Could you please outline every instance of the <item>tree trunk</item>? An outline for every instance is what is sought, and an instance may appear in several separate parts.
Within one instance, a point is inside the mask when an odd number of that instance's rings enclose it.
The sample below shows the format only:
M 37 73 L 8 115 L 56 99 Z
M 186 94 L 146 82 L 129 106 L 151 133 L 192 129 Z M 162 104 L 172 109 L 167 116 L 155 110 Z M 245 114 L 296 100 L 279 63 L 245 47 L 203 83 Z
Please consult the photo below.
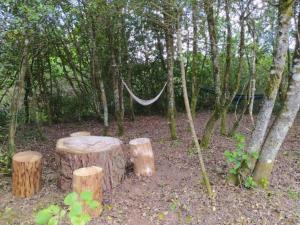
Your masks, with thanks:
M 193 140 L 196 146 L 201 172 L 202 172 L 203 180 L 206 186 L 208 193 L 209 197 L 213 197 L 213 193 L 211 187 L 208 175 L 206 171 L 201 149 L 197 136 L 195 129 L 192 115 L 189 102 L 186 84 L 186 80 L 184 64 L 183 59 L 182 49 L 182 45 L 180 29 L 178 29 L 177 32 L 177 38 L 178 52 L 180 64 L 180 68 L 182 81 L 183 92 L 186 111 L 189 123 L 192 134 Z M 180 26 L 180 21 L 178 21 L 178 25 Z
M 298 30 L 297 41 L 294 60 L 293 72 L 288 91 L 287 96 L 282 109 L 279 115 L 276 119 L 271 128 L 267 136 L 263 145 L 259 159 L 255 167 L 253 176 L 254 176 L 255 181 L 262 185 L 264 182 L 269 180 L 273 167 L 276 157 L 284 140 L 296 117 L 299 110 L 300 104 L 300 47 L 299 43 L 300 39 L 300 14 L 299 12 L 298 21 Z
M 278 91 L 281 81 L 283 71 L 285 66 L 285 62 L 287 53 L 288 43 L 288 34 L 293 5 L 294 5 L 294 0 L 281 0 L 279 3 L 279 15 L 278 20 L 279 24 L 278 28 L 277 47 L 274 59 L 269 78 L 264 100 L 263 105 L 257 117 L 254 130 L 253 130 L 249 144 L 247 150 L 250 153 L 256 152 L 259 153 L 263 144 L 267 129 L 272 113 Z M 252 159 L 250 165 L 250 172 L 254 168 L 256 160 Z
M 168 82 L 168 120 L 170 131 L 171 137 L 173 140 L 177 139 L 176 124 L 176 110 L 175 105 L 174 84 L 174 76 L 173 72 L 174 68 L 174 36 L 173 38 L 174 30 L 174 19 L 171 15 L 175 13 L 171 10 L 173 10 L 170 5 L 171 4 L 170 2 L 165 5 L 164 6 L 164 22 L 166 26 L 165 31 L 166 48 L 167 52 L 167 60 Z
M 112 53 L 112 68 L 113 84 L 114 102 L 115 110 L 115 114 L 117 122 L 118 130 L 118 136 L 122 136 L 124 132 L 122 117 L 122 112 L 120 102 L 121 102 L 120 100 L 119 79 L 117 70 L 118 70 L 114 53 Z
M 222 101 L 226 101 L 228 97 L 229 93 L 228 92 L 228 84 L 230 72 L 231 64 L 231 52 L 232 40 L 232 36 L 230 18 L 230 4 L 229 0 L 225 0 L 226 23 L 227 30 L 226 45 L 226 58 L 225 69 L 223 78 L 222 93 Z M 223 110 L 221 114 L 221 134 L 226 136 L 227 132 L 227 110 Z
M 198 73 L 198 66 L 197 62 L 198 46 L 197 42 L 198 40 L 198 15 L 197 17 L 198 9 L 198 5 L 196 0 L 194 0 L 192 3 L 192 11 L 193 31 L 193 45 L 192 62 L 192 66 L 191 70 L 192 76 L 192 84 L 191 103 L 191 111 L 193 118 L 195 118 L 197 103 L 198 95 L 199 91 L 198 88 L 199 86 L 197 77 Z
M 24 81 L 27 70 L 28 65 L 29 57 L 28 47 L 29 43 L 28 39 L 25 39 L 24 43 L 24 47 L 22 57 L 19 75 L 18 80 L 16 80 L 15 85 L 13 96 L 11 101 L 11 105 L 10 112 L 11 118 L 9 126 L 8 143 L 8 155 L 10 160 L 15 151 L 15 139 L 17 124 L 17 116 L 18 112 L 21 108 L 21 103 L 22 97 L 24 93 Z

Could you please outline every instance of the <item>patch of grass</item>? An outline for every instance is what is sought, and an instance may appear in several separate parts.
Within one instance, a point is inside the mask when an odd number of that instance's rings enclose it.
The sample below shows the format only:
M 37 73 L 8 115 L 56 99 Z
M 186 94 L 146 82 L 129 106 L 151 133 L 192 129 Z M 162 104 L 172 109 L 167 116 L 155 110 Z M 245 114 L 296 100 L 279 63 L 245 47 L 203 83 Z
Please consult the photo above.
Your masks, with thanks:
M 300 197 L 300 193 L 292 188 L 291 187 L 288 191 L 288 195 L 291 200 L 295 200 L 295 201 L 299 199 Z

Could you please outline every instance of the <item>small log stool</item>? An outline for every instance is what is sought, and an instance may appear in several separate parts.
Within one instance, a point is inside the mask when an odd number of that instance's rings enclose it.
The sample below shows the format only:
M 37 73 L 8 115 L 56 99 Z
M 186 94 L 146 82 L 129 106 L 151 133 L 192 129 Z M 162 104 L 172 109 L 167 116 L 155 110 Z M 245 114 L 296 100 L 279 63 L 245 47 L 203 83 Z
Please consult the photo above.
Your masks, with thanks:
M 150 140 L 149 138 L 136 138 L 138 139 L 134 139 L 129 142 L 131 154 L 131 160 L 133 161 L 134 167 L 134 173 L 138 176 L 151 176 L 155 174 L 154 157 Z
M 23 197 L 21 198 L 29 197 L 35 194 L 40 191 L 41 187 L 42 160 L 42 154 L 38 152 L 32 151 L 23 151 L 25 152 L 20 152 L 14 155 L 12 161 L 13 159 L 12 165 L 13 169 L 12 178 L 12 194 L 17 197 Z
M 123 143 L 119 139 L 111 137 L 95 136 L 79 136 L 75 137 L 70 137 L 59 139 L 56 146 L 56 161 L 59 175 L 58 180 L 58 186 L 65 191 L 72 191 L 72 185 L 73 171 L 80 168 L 84 167 L 97 166 L 102 168 L 104 173 L 103 180 L 103 191 L 110 190 L 120 184 L 124 177 L 125 173 L 125 160 L 123 150 Z
M 92 134 L 90 132 L 84 131 L 78 131 L 80 132 L 75 132 L 70 134 L 71 137 L 84 136 L 89 136 Z
M 79 194 L 79 196 L 82 192 L 87 191 L 91 192 L 93 196 L 93 200 L 97 201 L 101 204 L 103 200 L 102 188 L 103 182 L 103 172 L 102 168 L 94 166 L 90 166 L 92 167 L 86 167 L 78 169 L 73 172 L 73 191 Z M 94 217 L 96 217 L 100 215 L 102 211 L 102 207 L 101 205 L 96 209 L 92 209 L 90 208 L 86 205 L 84 205 L 84 212 L 85 212 Z

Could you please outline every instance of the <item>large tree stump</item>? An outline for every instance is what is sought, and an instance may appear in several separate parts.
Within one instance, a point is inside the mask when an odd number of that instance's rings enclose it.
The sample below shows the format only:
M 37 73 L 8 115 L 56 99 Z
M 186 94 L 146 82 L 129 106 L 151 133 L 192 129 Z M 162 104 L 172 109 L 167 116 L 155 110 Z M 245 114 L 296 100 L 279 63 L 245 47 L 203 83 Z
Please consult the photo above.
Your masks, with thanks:
M 79 196 L 82 192 L 87 191 L 91 192 L 93 196 L 93 200 L 97 201 L 101 204 L 103 200 L 102 188 L 103 182 L 103 169 L 99 167 L 93 166 L 89 167 L 86 167 L 78 169 L 73 172 L 73 191 L 79 194 Z M 102 207 L 101 205 L 96 209 L 92 209 L 90 208 L 86 205 L 84 205 L 84 211 L 90 215 L 94 217 L 96 217 L 100 215 L 102 211 Z
M 154 157 L 150 140 L 149 138 L 136 138 L 138 139 L 134 139 L 129 142 L 131 153 L 131 160 L 133 161 L 134 167 L 134 173 L 138 176 L 151 176 L 155 174 Z
M 97 166 L 102 168 L 104 173 L 103 182 L 103 190 L 109 190 L 120 184 L 125 174 L 125 161 L 122 149 L 123 144 L 119 139 L 111 137 L 93 136 L 79 136 L 77 137 L 70 137 L 59 139 L 56 146 L 56 160 L 59 174 L 58 185 L 62 190 L 70 191 L 72 187 L 72 176 L 74 170 L 84 167 Z
M 86 131 L 78 131 L 80 132 L 75 132 L 70 134 L 71 137 L 84 136 L 89 136 L 92 134 L 90 132 Z
M 14 155 L 12 165 L 13 163 L 12 184 L 12 192 L 14 196 L 23 198 L 32 196 L 33 195 L 40 191 L 41 187 L 41 183 L 42 161 L 42 156 L 39 152 L 31 151 L 23 151 L 25 152 L 20 152 Z

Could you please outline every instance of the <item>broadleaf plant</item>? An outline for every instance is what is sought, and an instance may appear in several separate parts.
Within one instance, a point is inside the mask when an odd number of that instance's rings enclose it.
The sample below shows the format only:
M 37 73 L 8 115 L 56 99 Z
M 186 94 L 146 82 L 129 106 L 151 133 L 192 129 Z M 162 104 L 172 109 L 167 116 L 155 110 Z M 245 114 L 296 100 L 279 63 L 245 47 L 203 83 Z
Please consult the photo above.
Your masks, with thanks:
M 66 207 L 66 209 L 54 204 L 49 205 L 47 208 L 40 210 L 37 214 L 35 218 L 35 223 L 38 225 L 58 225 L 62 223 L 66 218 L 66 214 L 69 219 L 72 225 L 85 225 L 91 220 L 91 216 L 83 211 L 83 204 L 87 205 L 91 209 L 96 209 L 102 206 L 98 201 L 93 199 L 92 193 L 88 191 L 84 191 L 79 195 L 74 192 L 69 193 L 64 199 L 64 203 Z
M 223 153 L 230 165 L 229 174 L 233 175 L 238 178 L 237 183 L 241 185 L 242 185 L 246 188 L 254 188 L 258 185 L 256 183 L 251 176 L 246 176 L 241 172 L 241 168 L 250 168 L 249 166 L 251 158 L 252 159 L 256 159 L 258 158 L 257 153 L 248 153 L 245 149 L 245 136 L 242 135 L 238 133 L 237 132 L 234 136 L 235 142 L 236 140 L 235 149 L 233 150 L 227 150 Z

